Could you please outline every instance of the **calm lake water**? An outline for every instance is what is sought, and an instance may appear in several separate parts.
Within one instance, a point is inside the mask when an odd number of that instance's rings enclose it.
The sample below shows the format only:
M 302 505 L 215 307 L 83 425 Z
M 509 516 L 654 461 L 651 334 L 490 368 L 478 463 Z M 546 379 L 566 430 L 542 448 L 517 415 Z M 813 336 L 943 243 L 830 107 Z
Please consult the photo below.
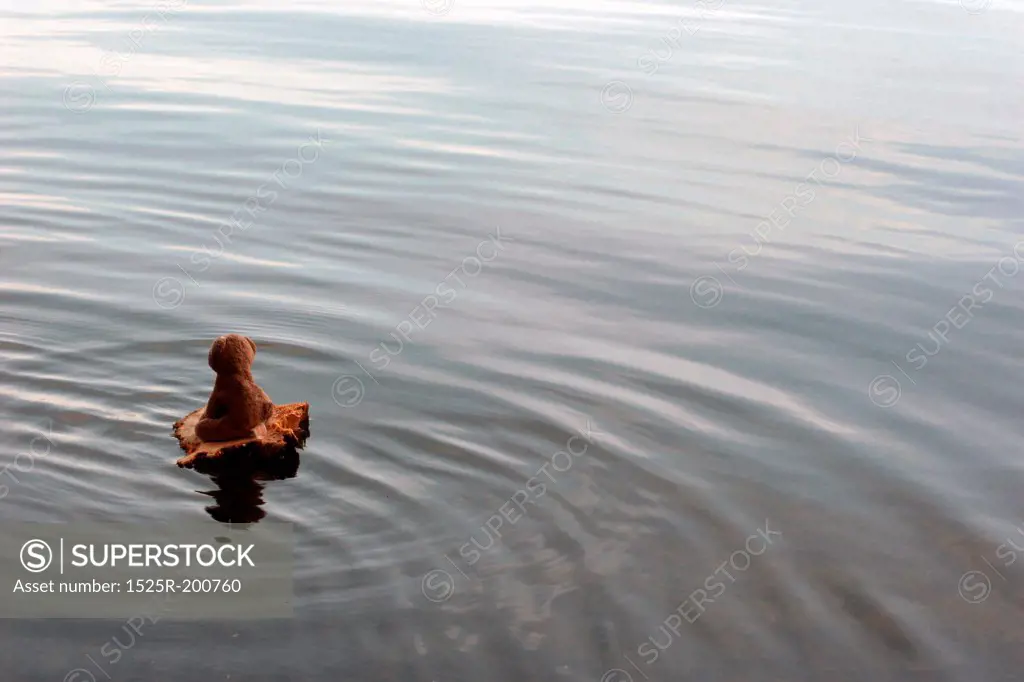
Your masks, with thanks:
M 294 619 L 155 623 L 131 639 L 120 620 L 0 620 L 0 669 L 15 682 L 117 680 L 702 681 L 1018 680 L 1024 672 L 1024 466 L 1020 457 L 1024 323 L 1023 3 L 1019 0 L 627 2 L 623 0 L 166 0 L 47 0 L 0 4 L 0 425 L 3 521 L 129 520 L 142 524 L 271 519 L 295 524 Z M 310 401 L 313 431 L 295 478 L 222 482 L 178 467 L 170 424 L 205 401 L 213 381 L 205 356 L 213 337 L 244 332 L 260 344 L 254 374 L 276 402 Z

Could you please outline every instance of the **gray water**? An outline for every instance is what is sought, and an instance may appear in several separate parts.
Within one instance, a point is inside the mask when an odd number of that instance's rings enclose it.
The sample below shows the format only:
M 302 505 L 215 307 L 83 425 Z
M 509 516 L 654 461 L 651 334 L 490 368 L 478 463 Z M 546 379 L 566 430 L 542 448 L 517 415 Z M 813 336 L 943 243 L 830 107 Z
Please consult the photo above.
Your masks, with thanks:
M 1024 7 L 1019 0 L 656 3 L 618 0 L 303 0 L 41 1 L 0 5 L 0 466 L 9 466 L 43 433 L 49 446 L 0 501 L 3 521 L 287 521 L 296 529 L 293 620 L 154 624 L 130 640 L 122 620 L 2 620 L 0 666 L 11 681 L 208 680 L 596 681 L 691 680 L 1019 680 L 1024 576 L 1020 448 L 1024 147 L 1021 141 Z M 204 358 L 211 339 L 227 331 L 250 335 L 259 345 L 255 376 L 276 402 L 310 401 L 312 434 L 294 478 L 229 484 L 178 468 L 171 423 L 204 402 L 213 379 Z M 100 653 L 117 637 L 119 658 Z

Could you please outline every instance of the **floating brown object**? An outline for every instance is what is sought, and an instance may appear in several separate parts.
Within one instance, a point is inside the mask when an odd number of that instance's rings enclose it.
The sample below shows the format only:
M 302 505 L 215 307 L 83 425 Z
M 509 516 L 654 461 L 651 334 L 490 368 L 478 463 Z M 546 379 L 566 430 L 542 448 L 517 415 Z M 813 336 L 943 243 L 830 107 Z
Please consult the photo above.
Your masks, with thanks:
M 213 342 L 208 355 L 208 364 L 216 374 L 215 382 L 203 415 L 195 427 L 196 435 L 202 440 L 212 442 L 230 441 L 250 437 L 256 427 L 265 422 L 272 416 L 273 404 L 268 395 L 257 385 L 251 371 L 257 348 L 252 339 L 238 334 L 229 334 L 218 338 Z
M 309 435 L 309 403 L 294 403 L 274 406 L 270 418 L 253 429 L 249 437 L 226 441 L 204 441 L 196 435 L 196 426 L 204 416 L 205 407 L 196 410 L 174 424 L 174 433 L 186 455 L 176 462 L 179 467 L 191 468 L 204 473 L 240 468 L 248 470 L 272 470 L 292 468 L 297 462 L 298 455 L 297 450 L 302 447 Z
M 293 460 L 297 467 L 297 448 L 302 447 L 308 435 L 308 402 L 275 406 L 269 397 L 256 383 L 251 371 L 257 348 L 252 339 L 238 334 L 229 334 L 214 340 L 208 355 L 209 366 L 217 375 L 208 403 L 175 423 L 173 432 L 188 455 L 177 460 L 178 466 L 213 472 L 230 466 L 231 470 L 279 468 Z

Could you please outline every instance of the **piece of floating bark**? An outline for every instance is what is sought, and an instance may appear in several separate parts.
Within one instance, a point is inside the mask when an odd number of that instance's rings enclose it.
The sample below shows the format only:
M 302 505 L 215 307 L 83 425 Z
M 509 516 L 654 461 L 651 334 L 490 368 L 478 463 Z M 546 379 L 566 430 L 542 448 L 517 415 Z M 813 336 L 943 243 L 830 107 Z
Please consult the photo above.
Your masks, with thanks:
M 303 447 L 309 435 L 309 403 L 295 403 L 283 405 L 275 405 L 270 418 L 255 428 L 252 437 L 237 440 L 213 442 L 202 441 L 195 433 L 196 424 L 202 418 L 205 407 L 197 409 L 174 424 L 174 433 L 186 455 L 176 462 L 179 467 L 190 468 L 205 473 L 222 471 L 239 467 L 247 469 L 277 469 L 297 462 L 298 455 L 297 450 Z

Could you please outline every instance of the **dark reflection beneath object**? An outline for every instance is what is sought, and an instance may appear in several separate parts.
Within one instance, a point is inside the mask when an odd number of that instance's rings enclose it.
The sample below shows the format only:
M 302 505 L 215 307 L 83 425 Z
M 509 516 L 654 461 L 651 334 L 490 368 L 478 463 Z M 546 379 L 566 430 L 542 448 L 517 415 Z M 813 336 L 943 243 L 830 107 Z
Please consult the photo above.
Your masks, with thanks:
M 293 478 L 297 475 L 299 458 L 297 454 L 292 457 L 282 458 L 269 463 L 264 461 L 258 466 L 240 467 L 210 475 L 211 481 L 218 487 L 214 490 L 196 492 L 212 497 L 215 503 L 204 508 L 206 512 L 217 521 L 224 523 L 256 523 L 267 515 L 262 507 L 265 502 L 263 495 L 266 481 L 283 480 Z

